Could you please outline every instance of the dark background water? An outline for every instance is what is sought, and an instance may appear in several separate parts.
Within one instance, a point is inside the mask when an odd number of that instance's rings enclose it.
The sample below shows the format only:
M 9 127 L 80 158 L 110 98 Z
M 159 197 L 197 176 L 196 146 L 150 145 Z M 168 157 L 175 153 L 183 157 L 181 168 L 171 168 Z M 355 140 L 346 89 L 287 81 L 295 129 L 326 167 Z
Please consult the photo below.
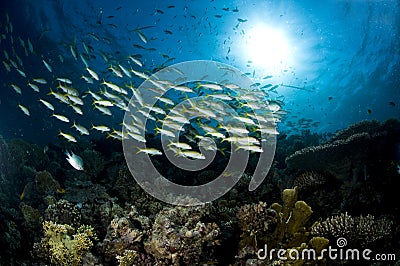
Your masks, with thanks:
M 73 59 L 70 50 L 70 44 L 75 44 L 79 52 L 84 52 L 82 41 L 94 48 L 96 58 L 90 58 L 90 66 L 101 74 L 107 75 L 109 65 L 104 63 L 100 51 L 122 61 L 130 54 L 140 54 L 147 71 L 175 63 L 199 59 L 214 60 L 232 65 L 251 76 L 255 82 L 290 85 L 298 88 L 280 86 L 270 94 L 270 98 L 284 100 L 284 108 L 288 113 L 279 126 L 282 132 L 295 133 L 305 129 L 321 133 L 334 131 L 364 119 L 384 120 L 391 117 L 400 117 L 400 5 L 398 1 L 236 1 L 169 1 L 27 1 L 17 0 L 13 1 L 2 1 L 0 11 L 3 33 L 7 13 L 13 25 L 14 45 L 9 44 L 9 36 L 1 42 L 1 48 L 11 55 L 13 47 L 24 63 L 24 70 L 30 78 L 40 77 L 52 79 L 40 60 L 44 59 L 52 64 L 54 76 L 70 78 L 81 93 L 87 90 L 88 85 L 79 77 L 85 73 L 83 61 Z M 27 79 L 21 77 L 16 71 L 8 72 L 0 66 L 0 134 L 6 137 L 22 137 L 35 142 L 43 143 L 56 140 L 59 129 L 68 130 L 70 126 L 50 117 L 51 112 L 38 102 L 39 98 L 47 99 L 48 88 L 57 86 L 54 82 L 43 86 L 40 95 L 26 87 Z M 91 103 L 85 103 L 83 117 L 76 115 L 66 105 L 54 103 L 57 111 L 88 127 L 93 123 L 116 127 L 122 123 L 122 112 L 114 112 L 112 118 L 92 111 Z M 280 31 L 285 36 L 287 49 L 282 58 L 274 59 L 268 53 L 263 61 L 249 53 L 255 40 L 264 43 L 265 49 L 258 52 L 261 59 L 274 42 L 279 44 L 277 37 L 266 34 L 259 40 L 252 32 L 261 25 Z M 32 42 L 36 55 L 25 56 L 18 38 Z M 150 26 L 142 31 L 149 40 L 145 45 L 133 29 Z M 24 90 L 22 95 L 17 94 L 9 87 L 11 83 L 19 84 Z M 17 106 L 19 103 L 30 108 L 31 116 L 25 116 Z M 147 50 L 134 47 L 134 43 L 141 45 Z M 64 58 L 64 63 L 59 62 L 59 54 Z M 0 60 L 6 60 L 2 51 Z M 270 79 L 262 78 L 272 74 Z M 133 79 L 137 86 L 139 80 Z M 92 35 L 99 37 L 98 42 Z

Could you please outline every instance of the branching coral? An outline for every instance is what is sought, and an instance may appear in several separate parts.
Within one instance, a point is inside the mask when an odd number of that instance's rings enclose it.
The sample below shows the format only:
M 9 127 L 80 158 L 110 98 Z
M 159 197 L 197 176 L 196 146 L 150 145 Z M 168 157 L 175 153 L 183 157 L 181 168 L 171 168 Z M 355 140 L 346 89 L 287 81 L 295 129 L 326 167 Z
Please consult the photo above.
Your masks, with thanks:
M 387 218 L 375 219 L 375 217 L 371 215 L 354 217 L 348 214 L 343 214 L 342 214 L 328 218 L 324 221 L 315 223 L 312 228 L 312 234 L 318 236 L 322 236 L 330 238 L 337 238 L 342 237 L 346 238 L 349 243 L 365 246 L 390 234 L 393 222 Z
M 51 263 L 53 265 L 82 265 L 82 257 L 90 250 L 93 245 L 92 240 L 96 240 L 96 235 L 90 226 L 81 226 L 75 232 L 74 228 L 68 225 L 57 224 L 50 221 L 45 221 L 43 224 L 43 229 L 45 234 L 40 243 L 34 243 L 34 250 L 39 258 Z
M 80 225 L 81 217 L 81 215 L 77 207 L 72 204 L 66 200 L 60 200 L 54 204 L 48 206 L 48 207 L 45 212 L 44 216 L 46 221 L 51 221 L 58 224 L 67 224 L 73 226 L 71 227 L 76 227 Z
M 278 222 L 279 217 L 277 212 L 273 209 L 268 208 L 266 202 L 260 202 L 257 204 L 250 204 L 242 206 L 239 210 L 237 214 L 238 223 L 240 228 L 243 232 L 241 236 L 242 240 L 238 245 L 242 248 L 239 256 L 243 257 L 247 254 L 254 254 L 261 246 L 259 246 L 257 241 L 260 240 L 260 244 L 263 245 L 264 244 L 261 240 L 265 239 L 266 235 L 271 233 L 275 229 Z

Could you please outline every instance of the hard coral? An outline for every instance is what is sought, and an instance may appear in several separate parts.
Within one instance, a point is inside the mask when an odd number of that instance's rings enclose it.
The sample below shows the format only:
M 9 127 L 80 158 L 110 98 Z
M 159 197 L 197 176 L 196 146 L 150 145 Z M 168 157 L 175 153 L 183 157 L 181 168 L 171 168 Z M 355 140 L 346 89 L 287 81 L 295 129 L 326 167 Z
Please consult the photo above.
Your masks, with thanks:
M 306 225 L 312 213 L 311 208 L 303 201 L 297 201 L 297 188 L 293 189 L 284 189 L 282 197 L 283 201 L 283 205 L 276 203 L 272 204 L 269 209 L 265 203 L 261 203 L 251 206 L 243 206 L 238 214 L 239 224 L 243 231 L 239 245 L 239 258 L 246 258 L 251 259 L 255 257 L 257 251 L 266 244 L 270 248 L 299 248 L 302 244 L 307 243 L 309 233 L 307 229 Z
M 146 251 L 154 256 L 158 264 L 163 265 L 197 265 L 204 261 L 213 261 L 213 249 L 219 242 L 220 228 L 214 223 L 209 223 L 202 221 L 208 214 L 209 207 L 205 205 L 193 207 L 184 207 L 180 206 L 172 207 L 167 207 L 157 214 L 152 230 L 150 238 L 145 244 Z
M 66 200 L 60 200 L 54 204 L 49 205 L 45 212 L 44 216 L 46 221 L 51 221 L 58 224 L 67 224 L 73 226 L 71 227 L 76 227 L 80 225 L 81 218 L 81 214 L 76 206 L 75 206 Z
M 61 190 L 60 184 L 56 181 L 48 171 L 39 171 L 41 172 L 37 172 L 35 179 L 36 189 L 39 194 L 46 195 L 52 195 L 56 192 Z
M 122 262 L 127 263 L 128 257 L 133 260 L 137 257 L 133 255 L 132 251 L 142 251 L 143 247 L 142 240 L 148 233 L 150 229 L 150 222 L 147 217 L 139 215 L 134 207 L 132 205 L 130 211 L 124 213 L 124 216 L 116 216 L 112 219 L 107 231 L 106 237 L 100 245 L 100 248 L 105 257 L 105 261 L 109 262 L 118 260 L 121 265 L 129 265 L 127 264 L 121 264 Z
M 93 230 L 90 226 L 82 226 L 75 231 L 73 227 L 63 224 L 57 224 L 50 221 L 45 221 L 43 224 L 43 229 L 45 234 L 40 243 L 34 243 L 34 251 L 39 258 L 54 265 L 82 265 L 82 259 L 85 254 L 88 253 L 93 244 L 92 240 L 96 240 L 96 236 Z
M 312 228 L 311 232 L 313 235 L 334 238 L 345 237 L 350 244 L 357 244 L 365 246 L 372 242 L 385 237 L 390 234 L 393 222 L 387 218 L 375 219 L 375 217 L 371 215 L 354 217 L 346 213 L 328 218 L 324 221 L 315 223 Z
M 353 125 L 348 128 L 338 132 L 332 139 L 321 145 L 308 147 L 297 151 L 286 158 L 286 163 L 289 169 L 293 169 L 311 171 L 318 171 L 325 172 L 339 180 L 346 181 L 355 181 L 359 179 L 366 179 L 368 174 L 366 169 L 376 167 L 377 162 L 384 160 L 390 152 L 394 144 L 399 141 L 400 123 L 396 120 L 388 120 L 382 124 L 376 121 L 363 121 Z

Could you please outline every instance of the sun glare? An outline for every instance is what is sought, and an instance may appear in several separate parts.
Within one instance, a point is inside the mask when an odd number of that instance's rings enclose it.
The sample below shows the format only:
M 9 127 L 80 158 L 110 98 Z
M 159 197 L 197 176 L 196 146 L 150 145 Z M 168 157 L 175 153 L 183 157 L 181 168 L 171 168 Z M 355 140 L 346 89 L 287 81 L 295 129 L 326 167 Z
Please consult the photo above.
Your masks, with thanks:
M 260 26 L 255 27 L 248 32 L 247 46 L 245 47 L 246 51 L 248 60 L 250 60 L 256 65 L 268 71 L 272 71 L 274 72 L 282 70 L 288 62 L 289 58 L 289 48 L 287 39 L 283 32 L 277 29 L 263 25 L 258 25 Z

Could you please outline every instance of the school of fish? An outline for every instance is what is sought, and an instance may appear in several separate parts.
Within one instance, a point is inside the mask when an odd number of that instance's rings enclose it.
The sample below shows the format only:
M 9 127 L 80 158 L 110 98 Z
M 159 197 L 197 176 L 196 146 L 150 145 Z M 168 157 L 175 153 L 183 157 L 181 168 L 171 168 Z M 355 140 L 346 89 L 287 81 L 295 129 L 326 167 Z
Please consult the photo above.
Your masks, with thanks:
M 237 149 L 241 149 L 255 153 L 263 152 L 261 143 L 266 140 L 261 135 L 274 136 L 278 134 L 277 125 L 286 113 L 282 108 L 284 104 L 282 101 L 269 99 L 267 86 L 260 88 L 259 84 L 254 84 L 248 88 L 242 88 L 226 80 L 221 84 L 198 82 L 176 85 L 167 80 L 159 80 L 151 77 L 152 72 L 147 70 L 140 54 L 128 55 L 123 59 L 113 57 L 111 53 L 106 53 L 83 41 L 76 40 L 68 45 L 71 57 L 67 59 L 65 53 L 49 58 L 35 50 L 32 40 L 14 36 L 12 21 L 6 13 L 5 20 L 1 25 L 2 31 L 0 38 L 1 44 L 12 48 L 3 50 L 3 66 L 8 73 L 17 73 L 18 79 L 8 85 L 20 97 L 20 101 L 17 106 L 25 116 L 33 116 L 29 106 L 23 104 L 25 91 L 30 90 L 37 96 L 37 100 L 45 111 L 39 115 L 46 115 L 56 123 L 64 123 L 70 125 L 70 131 L 59 131 L 59 136 L 69 142 L 77 142 L 81 139 L 89 136 L 94 132 L 99 132 L 107 137 L 121 141 L 125 138 L 130 138 L 143 143 L 147 143 L 147 135 L 142 134 L 140 129 L 146 121 L 154 121 L 145 125 L 147 130 L 156 136 L 161 134 L 173 139 L 179 132 L 179 141 L 170 141 L 167 148 L 177 155 L 193 159 L 205 159 L 204 155 L 195 148 L 200 141 L 207 141 L 209 137 L 219 143 L 229 143 Z M 103 116 L 116 117 L 129 110 L 133 105 L 139 112 L 131 115 L 130 123 L 123 122 L 118 129 L 111 125 L 93 123 L 88 127 L 86 116 L 87 112 L 96 112 Z M 160 95 L 155 105 L 151 106 L 146 103 L 137 87 L 144 81 L 149 81 L 155 86 L 150 89 Z M 80 65 L 81 75 L 79 80 L 60 71 L 62 65 L 69 61 Z M 32 76 L 24 65 L 24 61 L 33 58 L 39 63 L 34 67 L 42 69 L 43 77 Z M 149 38 L 142 32 L 146 27 L 135 29 L 140 44 L 133 45 L 142 47 L 149 43 Z M 137 153 L 143 153 L 154 156 L 164 154 L 157 146 L 138 149 Z M 107 68 L 99 69 L 97 64 L 91 64 L 91 58 L 101 55 Z M 207 105 L 193 103 L 189 99 L 199 96 L 205 97 L 208 101 Z M 171 108 L 185 99 L 189 104 L 179 112 Z M 244 128 L 226 125 L 230 121 L 236 121 L 245 124 Z M 235 109 L 235 115 L 224 109 L 221 101 Z M 94 43 L 102 41 L 96 34 L 91 34 Z M 187 116 L 201 114 L 201 118 L 187 120 Z M 222 154 L 227 151 L 223 148 L 217 148 Z M 207 145 L 208 149 L 216 149 L 214 145 Z M 23 55 L 16 52 L 23 50 Z M 81 167 L 75 165 L 76 170 Z M 71 115 L 72 110 L 76 115 Z

